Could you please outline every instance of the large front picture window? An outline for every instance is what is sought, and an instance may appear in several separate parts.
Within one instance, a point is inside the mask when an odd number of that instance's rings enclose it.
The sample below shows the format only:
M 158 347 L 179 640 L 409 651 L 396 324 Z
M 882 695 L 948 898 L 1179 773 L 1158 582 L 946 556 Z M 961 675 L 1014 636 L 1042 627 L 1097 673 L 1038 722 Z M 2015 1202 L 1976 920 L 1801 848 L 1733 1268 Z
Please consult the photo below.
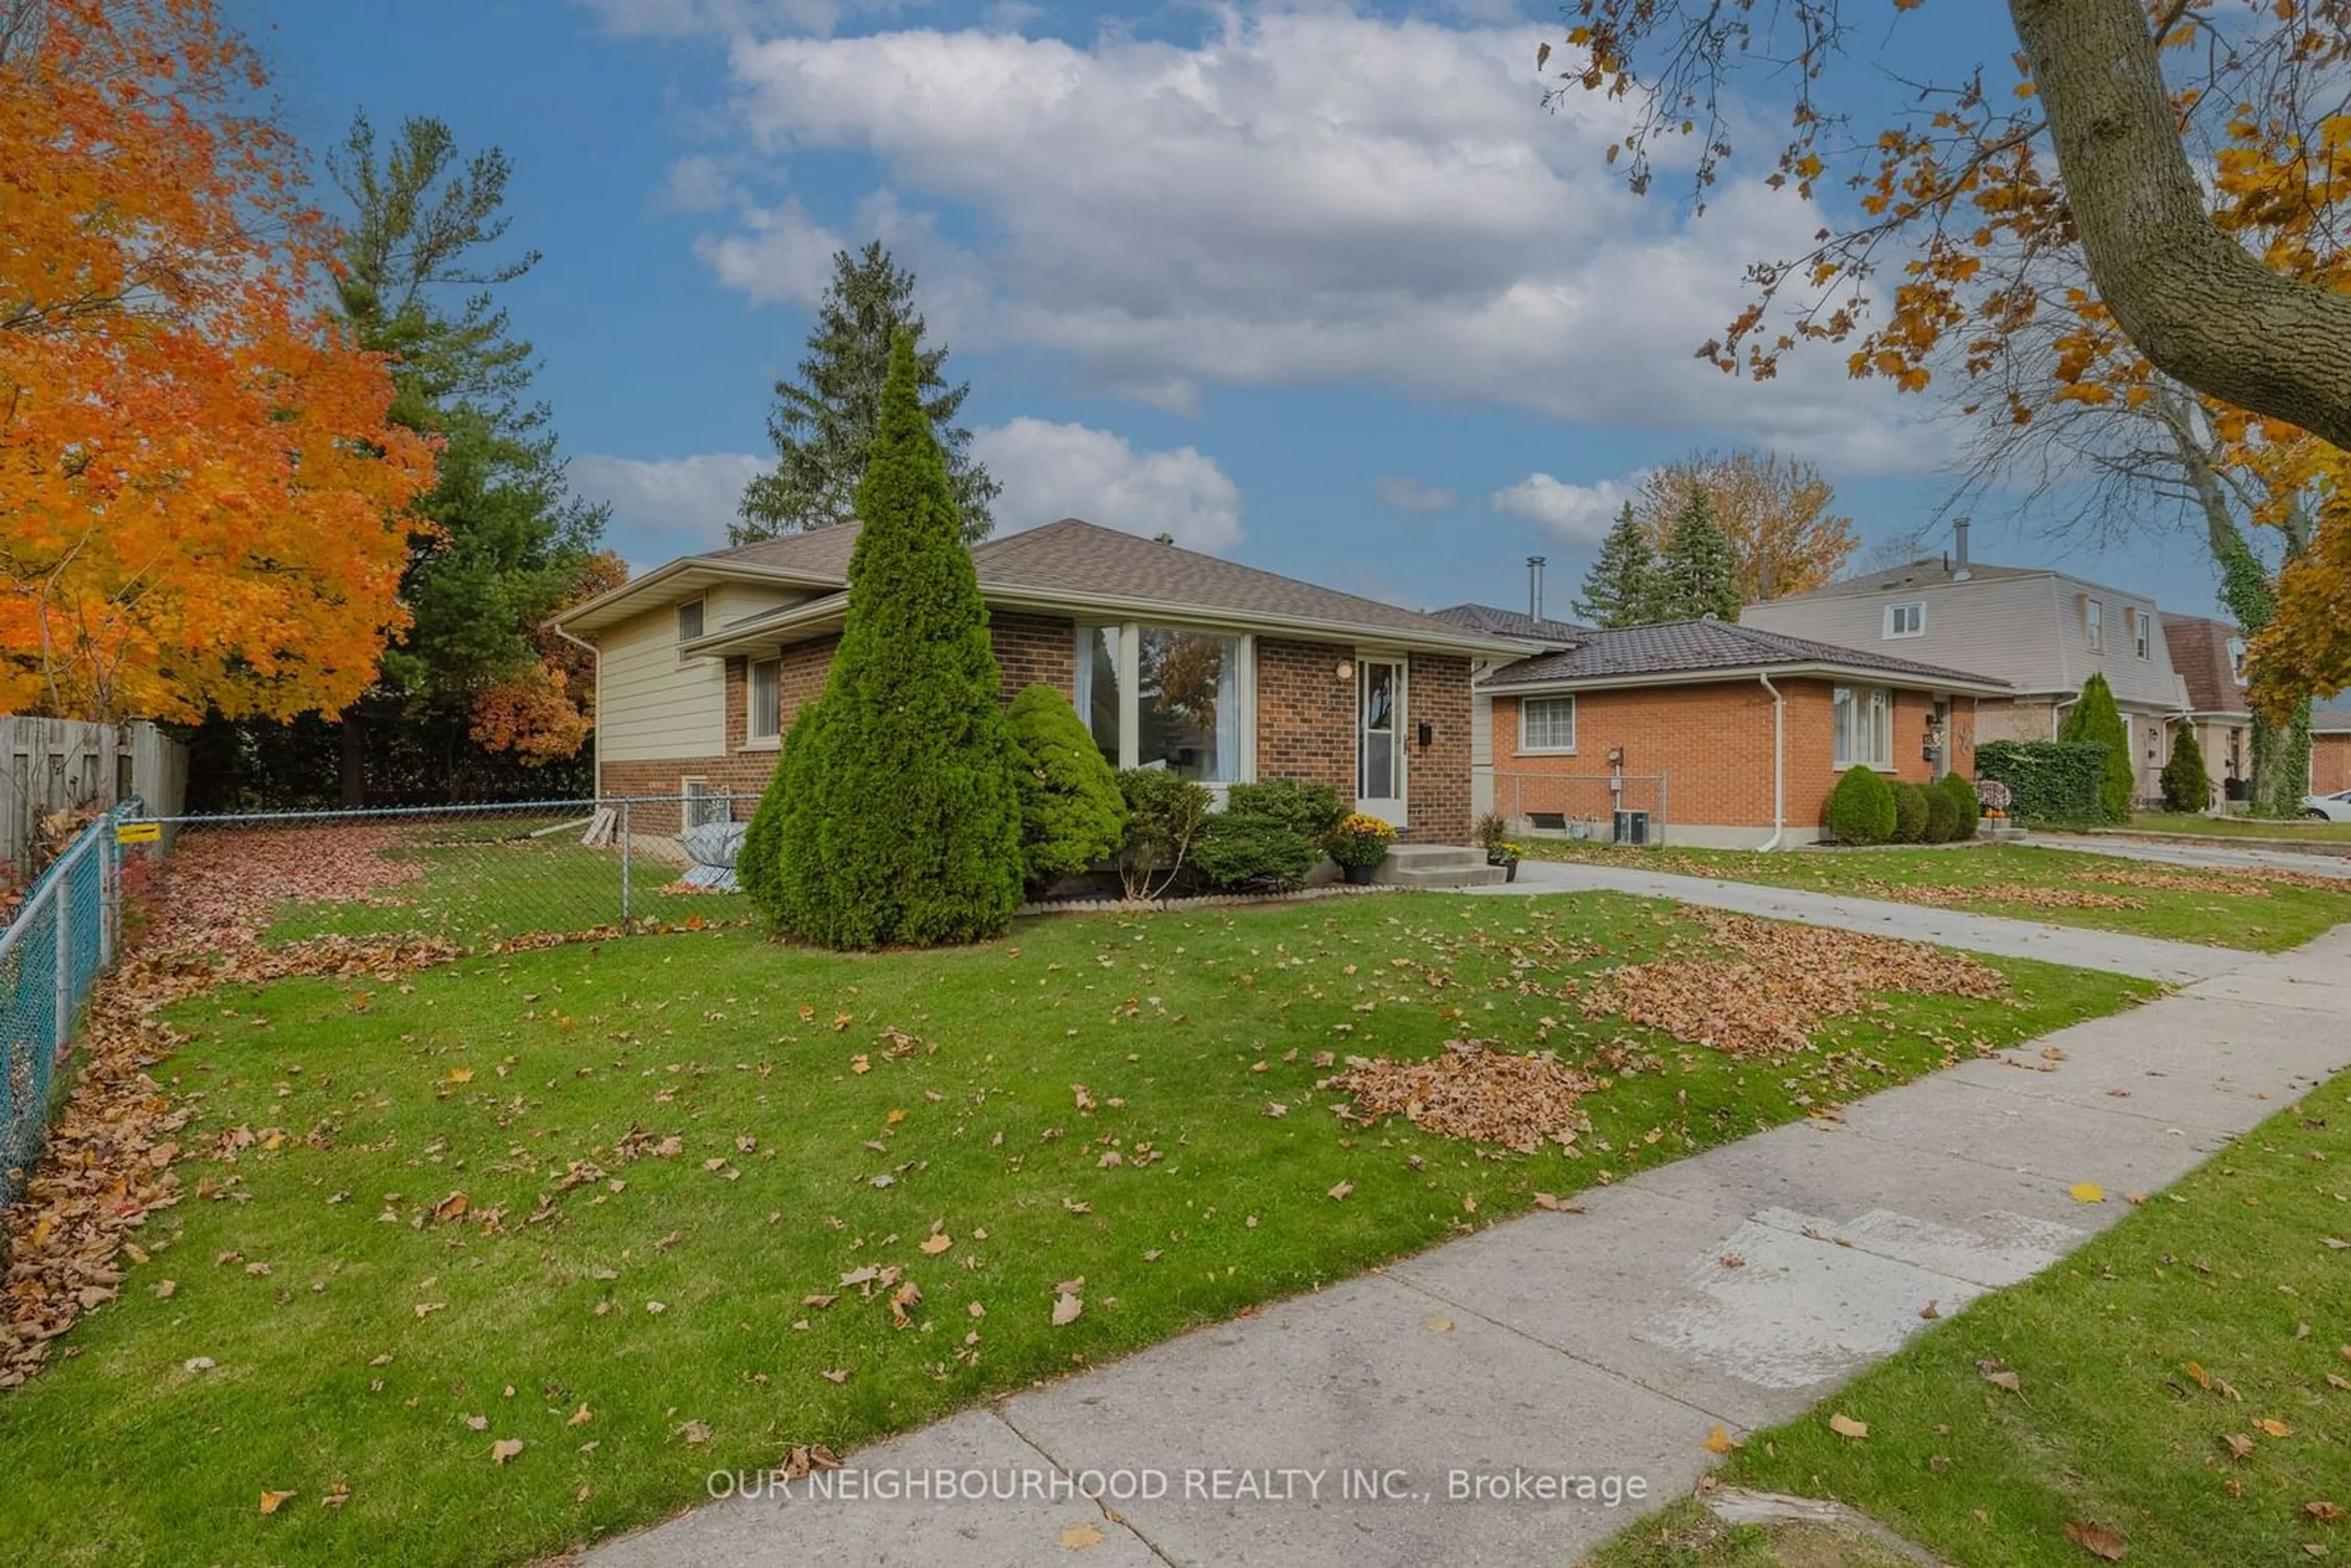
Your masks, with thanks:
M 1840 768 L 1861 765 L 1882 768 L 1892 767 L 1892 695 L 1883 687 L 1834 686 L 1833 699 L 1834 764 Z
M 1244 637 L 1202 630 L 1130 623 L 1077 629 L 1076 706 L 1102 753 L 1113 766 L 1163 768 L 1202 783 L 1223 784 L 1249 779 L 1246 739 L 1249 648 Z

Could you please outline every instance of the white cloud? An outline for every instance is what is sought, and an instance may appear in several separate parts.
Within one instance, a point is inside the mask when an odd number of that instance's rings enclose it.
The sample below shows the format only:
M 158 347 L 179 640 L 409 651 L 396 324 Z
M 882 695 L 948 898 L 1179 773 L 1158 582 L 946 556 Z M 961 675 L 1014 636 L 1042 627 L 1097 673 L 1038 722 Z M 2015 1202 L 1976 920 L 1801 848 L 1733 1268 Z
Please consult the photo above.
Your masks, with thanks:
M 1564 482 L 1546 473 L 1538 473 L 1491 496 L 1490 504 L 1495 510 L 1540 523 L 1568 540 L 1582 544 L 1596 544 L 1604 538 L 1625 503 L 1633 499 L 1644 476 L 1637 473 L 1622 479 L 1604 479 L 1590 485 Z
M 1019 417 L 1000 427 L 978 429 L 972 437 L 971 453 L 1004 487 L 993 508 L 999 532 L 1010 532 L 1072 516 L 1148 538 L 1165 531 L 1187 548 L 1208 551 L 1228 550 L 1242 539 L 1241 491 L 1215 460 L 1188 445 L 1172 450 L 1136 451 L 1122 435 L 1081 425 Z
M 1626 194 L 1602 158 L 1626 110 L 1593 98 L 1543 110 L 1527 26 L 1463 26 L 1313 9 L 1217 13 L 1213 33 L 1190 47 L 1108 32 L 1088 47 L 995 30 L 902 30 L 846 38 L 770 37 L 731 47 L 736 115 L 752 156 L 785 162 L 800 152 L 863 152 L 882 165 L 888 210 L 911 226 L 929 203 L 981 239 L 961 246 L 923 229 L 917 268 L 930 320 L 959 347 L 1039 346 L 1071 355 L 1086 383 L 1188 410 L 1201 388 L 1370 382 L 1451 401 L 1496 402 L 1592 424 L 1715 431 L 1850 466 L 1917 468 L 1938 455 L 1902 425 L 1884 388 L 1849 381 L 1836 354 L 1793 355 L 1777 381 L 1761 386 L 1712 371 L 1691 352 L 1740 308 L 1745 263 L 1809 249 L 1818 210 L 1749 181 L 1718 191 L 1702 220 Z M 723 282 L 761 301 L 805 299 L 808 249 L 833 239 L 819 221 L 791 207 L 743 210 L 737 233 L 705 239 L 701 252 Z
M 1377 480 L 1377 497 L 1380 504 L 1399 510 L 1426 513 L 1447 510 L 1456 504 L 1456 497 L 1449 488 L 1428 486 L 1414 478 L 1384 476 Z
M 735 182 L 722 160 L 700 154 L 679 158 L 670 166 L 662 196 L 667 204 L 678 211 L 709 214 L 731 206 L 747 206 L 749 198 Z
M 576 494 L 611 505 L 611 541 L 637 569 L 656 565 L 675 556 L 726 545 L 745 485 L 769 465 L 767 459 L 747 454 L 714 453 L 671 459 L 642 460 L 584 453 L 569 459 L 569 476 Z

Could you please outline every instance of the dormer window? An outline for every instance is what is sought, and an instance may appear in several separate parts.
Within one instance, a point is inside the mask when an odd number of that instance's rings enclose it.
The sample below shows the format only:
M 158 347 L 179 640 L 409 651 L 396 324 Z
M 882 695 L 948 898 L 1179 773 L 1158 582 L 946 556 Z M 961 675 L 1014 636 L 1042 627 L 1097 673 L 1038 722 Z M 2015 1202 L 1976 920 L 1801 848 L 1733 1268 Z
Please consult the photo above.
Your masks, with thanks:
M 2241 637 L 2232 637 L 2227 640 L 2226 645 L 2233 680 L 2240 685 L 2249 685 L 2246 664 L 2247 644 Z
M 1883 637 L 1888 639 L 1917 637 L 1923 634 L 1925 605 L 1923 601 L 1908 601 L 1885 606 Z
M 2088 646 L 2093 652 L 2103 651 L 2103 601 L 2095 598 L 2086 598 L 2084 606 L 2084 625 Z
M 2134 609 L 2129 612 L 2133 632 L 2135 656 L 2144 662 L 2151 657 L 2152 617 L 2147 611 Z

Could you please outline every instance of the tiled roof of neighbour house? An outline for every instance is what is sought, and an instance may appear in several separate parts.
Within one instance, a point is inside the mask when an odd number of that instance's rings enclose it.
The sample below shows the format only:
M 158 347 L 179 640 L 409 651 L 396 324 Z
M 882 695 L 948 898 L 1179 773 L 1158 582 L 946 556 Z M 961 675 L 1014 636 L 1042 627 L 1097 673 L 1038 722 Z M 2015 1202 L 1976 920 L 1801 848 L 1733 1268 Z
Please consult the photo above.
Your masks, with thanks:
M 1589 634 L 1590 628 L 1548 618 L 1538 619 L 1526 612 L 1475 603 L 1463 603 L 1429 612 L 1435 617 L 1497 635 L 1567 645 Z
M 2237 679 L 2228 643 L 2240 634 L 2232 625 L 2209 618 L 2166 613 L 2161 618 L 2166 644 L 2173 667 L 2185 685 L 2189 710 L 2201 714 L 2246 714 L 2251 710 L 2246 687 Z
M 2008 682 L 1722 621 L 1698 620 L 1587 632 L 1578 646 L 1527 658 L 1499 669 L 1479 683 L 1487 688 L 1561 683 L 1639 684 L 1646 678 L 1731 670 L 1819 665 L 1911 678 L 1925 684 L 2007 689 Z
M 1372 599 L 1333 590 L 1079 519 L 1068 519 L 991 538 L 972 549 L 973 560 L 983 591 L 992 601 L 1036 604 L 1071 614 L 1171 615 L 1294 631 L 1299 634 L 1496 653 L 1511 651 L 1495 634 Z M 846 593 L 835 593 L 755 616 L 714 632 L 713 636 L 754 632 L 772 622 L 787 627 L 840 613 Z M 748 554 L 799 543 L 799 539 L 741 547 L 729 556 L 769 564 L 771 557 Z M 708 637 L 690 648 L 695 653 L 721 652 Z
M 1875 593 L 1928 584 L 2068 575 L 2050 569 L 2019 568 L 1972 562 L 1965 569 L 1967 575 L 1961 579 L 1950 557 L 1932 556 L 1854 577 L 1842 579 L 1784 599 L 1800 599 Z

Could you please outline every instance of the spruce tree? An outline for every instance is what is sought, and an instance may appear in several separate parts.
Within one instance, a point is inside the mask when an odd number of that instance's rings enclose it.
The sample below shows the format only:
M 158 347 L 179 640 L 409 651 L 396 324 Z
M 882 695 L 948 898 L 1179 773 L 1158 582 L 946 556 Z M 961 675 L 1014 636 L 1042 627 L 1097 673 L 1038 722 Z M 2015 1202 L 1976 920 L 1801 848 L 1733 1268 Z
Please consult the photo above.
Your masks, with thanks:
M 2159 778 L 2165 808 L 2173 812 L 2203 812 L 2210 803 L 2212 788 L 2194 726 L 2183 724 L 2177 732 L 2169 758 Z
M 1696 620 L 1710 614 L 1723 621 L 1736 621 L 1740 606 L 1736 554 L 1715 517 L 1711 497 L 1704 486 L 1694 486 L 1667 532 L 1658 565 L 1659 589 L 1658 621 Z
M 2100 797 L 2103 815 L 2111 822 L 2128 821 L 2137 788 L 2127 731 L 2104 674 L 2092 673 L 2061 731 L 2061 740 L 2099 746 L 2106 753 Z
M 893 343 L 872 457 L 855 495 L 862 528 L 849 561 L 847 618 L 823 694 L 795 722 L 753 828 L 747 891 L 784 932 L 840 949 L 969 942 L 1002 933 L 1019 902 L 1023 875 L 1015 755 L 974 564 L 963 539 L 947 465 L 919 399 L 920 364 L 911 332 L 900 332 Z
M 797 381 L 778 381 L 768 428 L 779 457 L 776 467 L 747 484 L 730 536 L 737 544 L 852 521 L 857 491 L 876 437 L 882 393 L 896 333 L 904 332 L 919 343 L 925 325 L 914 307 L 914 276 L 896 266 L 877 240 L 855 256 L 844 250 L 833 256 L 835 276 L 821 300 Z M 941 372 L 947 349 L 918 350 L 916 362 L 922 407 L 938 444 L 966 541 L 983 539 L 993 527 L 989 507 L 1001 487 L 969 454 L 970 431 L 955 423 L 970 383 L 949 385 Z
M 1598 628 L 1617 628 L 1644 624 L 1656 620 L 1657 565 L 1650 537 L 1628 501 L 1604 541 L 1599 554 L 1587 572 L 1575 608 L 1580 619 Z

